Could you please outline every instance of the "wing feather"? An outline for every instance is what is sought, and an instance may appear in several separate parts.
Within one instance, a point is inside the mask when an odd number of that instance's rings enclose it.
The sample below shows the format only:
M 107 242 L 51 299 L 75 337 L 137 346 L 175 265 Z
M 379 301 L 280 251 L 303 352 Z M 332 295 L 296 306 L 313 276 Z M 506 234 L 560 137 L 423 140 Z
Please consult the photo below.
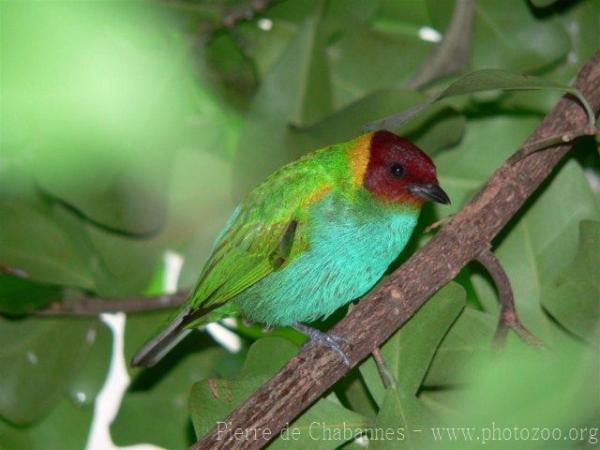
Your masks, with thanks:
M 274 271 L 279 270 L 307 248 L 308 243 L 304 224 L 309 206 L 324 197 L 331 189 L 331 184 L 326 171 L 316 170 L 314 166 L 304 168 L 288 166 L 275 174 L 250 194 L 235 211 L 226 228 L 216 241 L 212 252 L 202 272 L 189 302 L 192 311 L 199 309 L 211 310 L 227 302 Z

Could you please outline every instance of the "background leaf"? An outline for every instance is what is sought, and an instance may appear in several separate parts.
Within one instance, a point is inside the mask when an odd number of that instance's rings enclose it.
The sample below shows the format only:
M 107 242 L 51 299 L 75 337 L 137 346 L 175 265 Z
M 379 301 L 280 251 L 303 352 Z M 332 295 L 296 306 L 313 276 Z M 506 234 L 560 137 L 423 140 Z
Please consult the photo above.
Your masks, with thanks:
M 250 347 L 246 361 L 239 375 L 232 379 L 208 379 L 194 385 L 190 398 L 192 419 L 198 438 L 210 430 L 217 422 L 221 421 L 269 378 L 296 353 L 297 347 L 285 338 L 267 337 L 257 341 Z M 341 443 L 351 439 L 369 425 L 369 421 L 364 417 L 341 406 L 334 395 L 320 400 L 290 424 L 289 432 L 284 432 L 270 445 L 274 448 L 286 448 L 301 449 L 309 446 L 320 449 L 334 449 Z M 344 436 L 340 430 L 345 426 L 351 428 L 355 433 Z M 258 430 L 258 439 L 263 439 L 262 430 Z M 331 439 L 320 439 L 319 436 L 332 436 Z M 336 439 L 336 432 L 341 434 Z
M 590 446 L 594 441 L 594 428 L 597 416 L 597 403 L 589 393 L 590 382 L 597 372 L 598 354 L 592 349 L 583 347 L 573 342 L 564 341 L 553 348 L 553 354 L 535 351 L 520 344 L 516 346 L 511 345 L 495 358 L 484 362 L 475 367 L 469 366 L 465 370 L 476 371 L 476 382 L 459 398 L 455 397 L 451 404 L 454 409 L 460 412 L 460 417 L 447 416 L 445 421 L 437 422 L 443 435 L 445 426 L 472 431 L 473 439 L 462 439 L 460 430 L 456 440 L 442 439 L 437 441 L 437 448 L 463 448 L 468 449 L 486 447 L 497 449 L 514 449 L 516 440 L 527 441 L 529 448 L 562 449 L 574 446 Z M 541 426 L 556 429 L 555 438 L 537 444 L 533 439 L 534 428 Z M 591 435 L 586 432 L 569 436 L 568 430 L 573 427 L 591 427 Z M 505 433 L 503 438 L 497 439 L 498 433 Z M 495 440 L 492 433 L 498 429 Z M 570 392 L 567 397 L 563 392 Z M 509 436 L 508 429 L 512 430 Z
M 0 354 L 0 364 L 2 391 L 0 398 L 0 415 L 7 420 L 16 424 L 28 424 L 40 418 L 51 410 L 74 381 L 85 363 L 97 337 L 99 323 L 93 320 L 40 319 L 22 319 L 16 320 L 0 319 L 0 340 L 3 344 Z
M 236 192 L 245 192 L 277 167 L 299 155 L 299 150 L 289 138 L 289 126 L 310 123 L 331 112 L 330 87 L 329 74 L 320 29 L 322 16 L 322 2 L 318 1 L 312 16 L 307 17 L 271 70 L 265 78 L 250 107 L 248 119 L 240 138 L 241 149 L 237 153 L 236 164 L 253 168 L 253 170 L 240 175 L 236 181 Z
M 396 380 L 396 386 L 385 390 L 374 362 L 371 358 L 361 366 L 361 372 L 373 397 L 380 407 L 376 422 L 375 428 L 396 430 L 398 428 L 403 428 L 403 439 L 401 443 L 394 440 L 375 440 L 373 444 L 375 448 L 417 448 L 420 438 L 417 431 L 433 418 L 431 410 L 417 399 L 417 393 L 433 357 L 440 342 L 464 306 L 464 290 L 456 284 L 451 284 L 441 290 L 414 315 L 382 348 L 382 354 L 389 370 Z
M 518 74 L 496 69 L 486 69 L 467 74 L 455 81 L 440 93 L 435 95 L 421 104 L 409 109 L 366 125 L 366 130 L 389 129 L 399 127 L 430 106 L 434 102 L 455 96 L 471 94 L 484 91 L 495 90 L 547 90 L 570 93 L 577 96 L 588 114 L 592 126 L 594 114 L 584 97 L 574 88 L 540 78 Z
M 523 323 L 535 334 L 543 340 L 556 339 L 559 331 L 551 323 L 541 306 L 545 284 L 549 283 L 564 270 L 576 254 L 579 231 L 577 226 L 581 220 L 600 218 L 600 211 L 578 164 L 572 161 L 566 163 L 549 185 L 515 222 L 513 229 L 509 229 L 497 248 L 496 255 L 502 263 L 510 279 L 515 295 L 515 301 Z M 553 213 L 560 210 L 560 214 Z M 561 259 L 554 256 L 561 255 Z
M 26 279 L 15 276 L 0 273 L 0 311 L 9 314 L 22 314 L 43 307 L 53 301 L 58 301 L 62 296 L 62 289 L 56 286 L 32 282 Z
M 112 337 L 107 327 L 98 325 L 92 346 L 77 374 L 70 381 L 68 387 L 63 396 L 52 410 L 30 427 L 16 426 L 0 418 L 0 448 L 29 450 L 38 448 L 74 450 L 84 448 L 87 441 L 93 415 L 96 397 L 104 383 L 108 370 L 112 341 Z M 24 381 L 31 381 L 30 371 L 35 369 L 28 369 L 23 371 Z M 68 348 L 73 347 L 72 343 L 55 340 L 56 344 Z M 42 383 L 40 389 L 48 387 L 48 383 Z M 47 376 L 52 379 L 53 374 Z
M 597 275 L 600 269 L 600 223 L 591 221 L 580 222 L 579 247 L 571 265 L 567 268 L 551 282 L 544 285 L 541 297 L 543 306 L 555 318 L 572 333 L 591 342 L 595 338 L 594 334 L 598 326 L 600 307 L 600 281 Z
M 141 442 L 148 442 L 166 448 L 185 448 L 193 443 L 193 431 L 189 418 L 188 398 L 192 384 L 200 379 L 217 374 L 228 374 L 228 369 L 234 372 L 239 364 L 239 355 L 231 355 L 222 348 L 215 345 L 205 334 L 193 333 L 176 350 L 156 366 L 148 370 L 130 369 L 131 383 L 123 399 L 119 413 L 110 428 L 115 444 L 126 446 Z M 128 318 L 126 325 L 126 361 L 130 361 L 133 355 L 151 335 L 153 331 L 163 326 L 171 313 L 155 313 L 147 316 Z M 147 411 L 153 411 L 152 422 L 148 422 Z
M 4 203 L 0 201 L 0 214 L 3 218 L 0 230 L 0 258 L 7 266 L 19 268 L 29 274 L 33 279 L 50 283 L 63 284 L 88 288 L 93 286 L 92 278 L 84 259 L 80 256 L 74 243 L 58 226 L 41 213 L 22 204 Z

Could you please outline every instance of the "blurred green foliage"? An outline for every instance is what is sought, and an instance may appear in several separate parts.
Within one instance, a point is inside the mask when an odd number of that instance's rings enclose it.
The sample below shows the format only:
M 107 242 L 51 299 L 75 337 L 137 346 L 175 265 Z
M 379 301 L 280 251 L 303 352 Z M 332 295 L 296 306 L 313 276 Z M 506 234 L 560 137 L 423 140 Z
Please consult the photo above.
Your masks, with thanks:
M 0 267 L 14 269 L 0 275 L 0 446 L 1 450 L 78 449 L 85 447 L 97 394 L 106 379 L 113 337 L 100 320 L 28 317 L 30 311 L 81 294 L 121 298 L 153 291 L 166 251 L 177 251 L 185 259 L 178 286 L 186 289 L 193 284 L 214 236 L 242 194 L 279 166 L 317 147 L 356 137 L 368 123 L 415 106 L 443 90 L 456 76 L 431 82 L 417 90 L 408 86 L 450 26 L 455 0 L 277 0 L 261 11 L 250 11 L 254 2 L 239 0 L 66 1 L 38 2 L 0 2 Z M 498 314 L 497 297 L 488 276 L 476 266 L 466 268 L 455 282 L 442 290 L 382 348 L 398 386 L 385 390 L 370 358 L 346 377 L 271 444 L 273 448 L 361 448 L 352 436 L 362 432 L 372 448 L 415 449 L 446 448 L 591 448 L 596 446 L 600 415 L 599 368 L 600 166 L 597 139 L 581 139 L 573 152 L 495 241 L 496 254 L 509 274 L 523 323 L 549 346 L 546 352 L 534 352 L 511 335 L 505 349 L 496 355 L 489 350 Z M 133 380 L 110 431 L 119 446 L 147 442 L 167 448 L 184 448 L 234 408 L 296 352 L 296 339 L 261 335 L 242 326 L 243 351 L 232 355 L 208 338 L 192 335 L 156 369 L 128 371 Z M 427 206 L 411 249 L 423 244 L 431 235 L 421 232 L 427 224 L 461 208 L 505 159 L 517 149 L 561 94 L 547 90 L 536 92 L 484 92 L 443 100 L 397 129 L 434 155 L 441 183 L 453 200 L 452 209 Z M 463 71 L 494 68 L 536 76 L 561 85 L 569 84 L 580 66 L 600 48 L 600 0 L 481 0 L 475 3 L 469 62 Z M 479 433 L 493 426 L 589 430 L 568 438 L 519 442 L 509 439 L 434 440 L 430 427 L 471 427 Z M 171 313 L 128 316 L 125 337 L 126 359 Z M 325 439 L 345 424 L 353 430 L 350 436 Z M 225 26 L 233 15 L 244 16 L 251 18 Z M 381 440 L 379 432 L 392 428 L 393 438 Z

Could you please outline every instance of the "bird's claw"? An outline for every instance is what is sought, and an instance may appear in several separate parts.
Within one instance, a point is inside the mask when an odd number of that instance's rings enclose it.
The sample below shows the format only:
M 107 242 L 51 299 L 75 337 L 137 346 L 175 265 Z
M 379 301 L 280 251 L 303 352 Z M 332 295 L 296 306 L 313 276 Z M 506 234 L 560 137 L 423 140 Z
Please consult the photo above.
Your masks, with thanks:
M 351 367 L 351 360 L 341 347 L 346 346 L 350 346 L 349 342 L 345 338 L 329 333 L 325 333 L 319 330 L 297 322 L 293 327 L 297 330 L 309 337 L 311 341 L 316 341 L 328 347 L 337 353 L 346 367 Z
M 332 334 L 323 334 L 324 338 L 321 342 L 333 350 L 338 353 L 343 362 L 347 367 L 351 367 L 351 360 L 347 354 L 343 351 L 342 346 L 344 345 L 349 346 L 348 342 L 345 338 Z

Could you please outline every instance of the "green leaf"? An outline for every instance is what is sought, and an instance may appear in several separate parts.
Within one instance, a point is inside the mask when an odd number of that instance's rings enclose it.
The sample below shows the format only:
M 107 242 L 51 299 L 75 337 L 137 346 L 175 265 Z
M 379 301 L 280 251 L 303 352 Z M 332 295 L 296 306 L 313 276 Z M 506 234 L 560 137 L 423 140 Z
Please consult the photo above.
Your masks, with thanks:
M 392 389 L 384 398 L 373 430 L 369 436 L 370 447 L 377 450 L 412 449 L 420 449 L 422 438 L 420 435 L 424 425 L 433 420 L 432 411 L 416 398 L 402 390 Z M 392 431 L 393 435 L 384 434 L 384 433 Z
M 452 283 L 441 290 L 424 305 L 381 349 L 386 365 L 397 381 L 398 389 L 414 396 L 421 384 L 433 357 L 440 342 L 465 305 L 465 295 L 464 290 L 460 285 Z M 372 395 L 377 403 L 381 404 L 386 394 L 372 357 L 361 366 L 361 372 Z M 423 329 L 428 332 L 423 334 Z
M 462 139 L 466 129 L 466 118 L 456 110 L 440 103 L 410 123 L 405 125 L 398 130 L 398 134 L 405 136 L 427 152 L 429 155 L 433 156 L 441 151 L 459 143 Z
M 86 446 L 94 412 L 94 403 L 98 393 L 104 383 L 110 362 L 112 346 L 112 334 L 106 326 L 98 326 L 89 330 L 96 330 L 93 344 L 81 368 L 73 377 L 62 397 L 47 414 L 31 424 L 16 426 L 0 418 L 0 448 L 5 449 L 34 450 L 40 449 L 57 450 L 80 450 Z M 53 388 L 46 392 L 43 390 L 49 387 L 46 378 L 36 384 L 31 384 L 26 388 L 41 395 L 45 393 L 53 394 Z M 51 343 L 68 354 L 64 349 L 76 350 L 73 342 L 62 342 L 56 336 Z M 35 382 L 30 373 L 38 368 L 25 368 L 21 375 L 25 381 Z M 64 376 L 64 372 L 57 371 L 44 374 L 49 378 Z M 20 400 L 25 402 L 31 399 L 31 395 L 26 395 Z M 67 327 L 72 326 L 71 321 L 64 321 L 63 325 Z M 92 337 L 92 331 L 88 332 L 84 338 Z M 67 332 L 65 338 L 71 338 L 71 333 Z M 76 359 L 75 354 L 68 355 Z M 29 353 L 24 354 L 30 358 Z M 47 365 L 41 368 L 49 368 Z
M 162 241 L 154 240 L 150 241 L 131 239 L 116 235 L 91 227 L 79 228 L 78 224 L 74 223 L 73 237 L 79 233 L 81 245 L 90 259 L 90 267 L 93 272 L 95 285 L 95 293 L 100 296 L 109 297 L 123 297 L 137 295 L 145 288 L 150 281 L 154 270 L 161 262 L 161 257 L 164 253 Z
M 582 170 L 576 162 L 568 161 L 522 215 L 511 222 L 511 226 L 497 246 L 495 253 L 505 269 L 513 287 L 517 309 L 522 322 L 530 331 L 550 345 L 552 341 L 557 338 L 558 328 L 553 325 L 541 307 L 544 297 L 544 285 L 550 283 L 565 270 L 576 255 L 579 237 L 579 223 L 585 219 L 600 220 L 600 213 L 593 194 Z
M 187 448 L 191 443 L 188 403 L 189 388 L 195 382 L 203 377 L 213 375 L 217 367 L 228 354 L 221 348 L 210 346 L 181 360 L 166 373 L 151 370 L 136 377 L 124 398 L 117 416 L 111 425 L 111 433 L 115 442 L 121 446 L 133 445 L 147 442 L 166 448 Z
M 472 431 L 473 439 L 462 439 L 461 430 L 457 431 L 460 444 L 457 448 L 457 441 L 444 443 L 436 440 L 429 434 L 428 448 L 480 449 L 484 446 L 496 449 L 538 448 L 559 450 L 579 446 L 593 445 L 595 431 L 568 435 L 570 428 L 597 429 L 598 408 L 597 395 L 597 369 L 599 361 L 597 349 L 590 348 L 574 342 L 564 340 L 550 352 L 544 352 L 520 345 L 510 345 L 491 359 L 482 362 L 477 367 L 469 366 L 464 369 L 474 373 L 468 377 L 476 382 L 462 396 L 450 398 L 449 406 L 461 413 L 461 417 L 449 416 L 443 417 L 435 425 L 442 434 L 447 433 L 443 427 L 463 427 Z M 540 429 L 558 430 L 555 438 L 536 443 L 533 439 L 534 428 Z
M 582 2 L 575 7 L 565 18 L 565 28 L 570 35 L 574 50 L 578 58 L 577 63 L 581 64 L 588 59 L 591 58 L 600 46 L 600 36 L 594 32 L 597 28 L 598 21 L 600 20 L 600 4 L 596 1 L 591 1 L 587 2 Z
M 558 18 L 562 24 L 564 31 L 568 34 L 571 44 L 571 48 L 566 63 L 557 67 L 555 71 L 563 80 L 568 81 L 574 78 L 578 69 L 582 64 L 593 56 L 600 46 L 600 36 L 596 32 L 600 18 L 600 3 L 597 1 L 583 1 L 572 5 L 566 10 L 561 12 Z
M 96 325 L 95 333 L 92 347 L 88 353 L 82 367 L 78 371 L 69 384 L 65 396 L 66 398 L 80 407 L 88 406 L 92 407 L 106 380 L 112 359 L 113 347 L 113 335 L 111 330 L 105 323 Z M 91 339 L 93 333 L 89 330 L 85 340 Z
M 170 21 L 160 14 L 156 5 L 118 5 L 110 2 L 90 3 L 76 7 L 60 2 L 47 4 L 8 5 L 3 12 L 13 25 L 2 41 L 2 52 L 10 63 L 2 75 L 2 90 L 11 93 L 3 104 L 12 127 L 25 138 L 19 151 L 25 166 L 45 190 L 66 201 L 97 222 L 138 233 L 157 232 L 165 221 L 164 192 L 168 178 L 164 174 L 170 163 L 175 150 L 194 110 L 188 87 L 196 83 L 189 55 L 192 43 L 173 30 Z
M 440 153 L 435 159 L 439 181 L 452 200 L 452 205 L 446 206 L 442 209 L 436 206 L 436 210 L 443 214 L 458 212 L 476 191 L 477 192 L 493 172 L 518 148 L 539 122 L 537 115 L 522 115 L 518 116 L 504 115 L 481 117 L 477 115 L 469 118 L 465 134 L 460 144 L 449 151 Z
M 341 406 L 333 396 L 329 396 L 319 401 L 282 431 L 279 436 L 268 448 L 287 450 L 304 450 L 308 448 L 319 450 L 331 450 L 336 449 L 345 442 L 353 440 L 357 436 L 363 434 L 368 427 L 372 426 L 372 422 L 368 420 L 363 416 Z
M 359 371 L 353 369 L 335 384 L 335 392 L 344 405 L 347 405 L 351 410 L 370 418 L 374 418 L 377 413 L 377 406 L 372 397 Z
M 514 90 L 549 90 L 572 94 L 577 97 L 588 115 L 590 127 L 595 123 L 595 116 L 590 106 L 582 95 L 577 89 L 537 77 L 517 74 L 502 70 L 492 69 L 487 69 L 470 73 L 453 82 L 439 94 L 435 95 L 425 102 L 409 109 L 366 125 L 366 129 L 372 130 L 397 128 L 438 101 L 443 99 L 461 95 L 471 94 L 484 91 L 495 90 L 509 91 Z
M 2 219 L 2 225 L 0 229 L 0 261 L 11 267 L 17 267 L 30 275 L 32 279 L 55 284 L 61 284 L 89 288 L 93 287 L 93 281 L 85 263 L 73 241 L 53 222 L 41 213 L 22 204 L 4 202 L 0 201 L 0 215 Z
M 63 292 L 60 287 L 53 285 L 39 283 L 15 276 L 0 273 L 0 312 L 15 315 L 23 314 L 33 310 L 41 308 L 54 301 L 59 301 L 62 297 Z
M 84 383 L 83 378 L 78 378 L 92 348 L 102 348 L 95 345 L 99 324 L 96 320 L 70 319 L 33 319 L 9 320 L 0 318 L 0 400 L 0 416 L 13 423 L 21 425 L 31 423 L 46 414 L 55 406 L 76 380 L 80 383 Z M 77 399 L 81 399 L 80 391 L 88 399 L 93 398 L 97 389 L 82 389 L 73 393 Z M 104 350 L 102 358 L 108 358 L 108 351 Z
M 296 353 L 297 347 L 286 339 L 268 337 L 256 341 L 250 348 L 243 368 L 239 376 L 235 380 L 221 379 L 208 379 L 196 384 L 192 388 L 190 403 L 192 418 L 197 436 L 202 436 L 214 426 L 216 422 L 226 417 L 234 408 L 238 406 L 258 388 L 265 381 L 280 368 Z M 263 356 L 269 354 L 268 359 Z
M 420 309 L 381 349 L 387 367 L 396 380 L 396 386 L 385 391 L 372 357 L 360 366 L 360 370 L 373 397 L 380 406 L 375 429 L 403 430 L 401 443 L 398 439 L 386 440 L 375 439 L 372 443 L 374 448 L 380 449 L 389 448 L 418 448 L 419 433 L 413 431 L 420 429 L 432 419 L 432 411 L 417 398 L 417 393 L 422 383 L 440 342 L 465 305 L 465 290 L 454 282 L 441 290 Z
M 440 98 L 462 95 L 489 90 L 544 90 L 549 89 L 561 92 L 567 92 L 574 91 L 574 87 L 564 86 L 558 83 L 538 77 L 513 73 L 508 71 L 495 69 L 486 69 L 484 70 L 476 71 L 466 75 L 454 82 L 443 91 Z
M 301 154 L 303 150 L 290 137 L 290 124 L 300 126 L 317 121 L 332 111 L 331 93 L 328 67 L 321 28 L 322 2 L 318 2 L 316 10 L 312 16 L 307 17 L 302 25 L 266 76 L 250 108 L 244 129 L 240 138 L 240 145 L 235 164 L 237 168 L 241 166 L 253 169 L 238 173 L 236 191 L 244 194 L 259 181 L 263 179 L 275 169 Z
M 304 128 L 297 129 L 297 133 L 308 135 L 312 141 L 310 145 L 317 147 L 322 146 L 328 143 L 346 141 L 355 137 L 357 132 L 363 124 L 386 112 L 412 106 L 421 102 L 424 98 L 423 94 L 406 89 L 388 89 L 374 92 L 329 115 L 320 121 Z
M 380 0 L 375 19 L 377 23 L 385 21 L 395 22 L 397 27 L 406 33 L 410 30 L 416 37 L 419 26 L 431 25 L 430 20 L 431 11 L 425 1 L 417 1 L 409 3 L 403 2 L 397 2 L 394 0 Z
M 206 62 L 205 71 L 210 74 L 215 80 L 215 84 L 225 98 L 233 103 L 241 106 L 245 106 L 246 99 L 251 97 L 254 93 L 258 85 L 257 75 L 252 61 L 242 50 L 231 33 L 221 33 L 214 36 L 203 48 L 203 56 Z M 254 30 L 257 33 L 261 30 Z
M 166 89 L 166 80 L 175 78 L 172 73 L 180 49 L 169 48 L 164 39 L 162 48 L 154 42 L 160 39 L 160 19 L 149 14 L 141 15 L 142 8 L 119 9 L 123 22 L 107 20 L 118 11 L 109 3 L 88 4 L 84 7 L 72 8 L 61 2 L 49 4 L 11 5 L 4 12 L 13 25 L 8 39 L 2 39 L 2 52 L 12 63 L 2 78 L 2 91 L 12 92 L 5 105 L 15 119 L 9 125 L 26 131 L 27 139 L 19 153 L 39 183 L 57 197 L 64 199 L 98 221 L 129 229 L 155 230 L 162 219 L 156 199 L 161 190 L 159 173 L 148 170 L 165 164 L 157 150 L 169 141 L 171 129 L 157 124 L 172 123 L 184 100 L 175 88 Z M 161 84 L 164 99 L 147 94 Z M 102 41 L 95 38 L 109 30 L 110 38 Z M 123 41 L 129 42 L 128 46 L 117 45 Z
M 579 246 L 576 254 L 571 264 L 566 269 L 550 282 L 545 284 L 542 289 L 541 299 L 544 307 L 549 313 L 572 333 L 591 342 L 595 338 L 594 333 L 598 326 L 600 318 L 600 260 L 600 222 L 582 221 L 579 227 Z
M 545 8 L 550 6 L 557 2 L 557 0 L 531 0 L 531 2 L 535 7 L 540 8 Z
M 188 398 L 191 386 L 198 380 L 237 370 L 240 355 L 232 355 L 209 339 L 205 333 L 194 332 L 167 355 L 157 366 L 147 369 L 130 368 L 129 363 L 134 353 L 172 316 L 172 312 L 155 313 L 129 316 L 126 320 L 124 353 L 131 379 L 131 383 L 124 396 L 117 416 L 111 425 L 111 434 L 115 443 L 122 446 L 149 443 L 166 448 L 186 448 L 194 442 L 189 416 Z M 148 411 L 153 411 L 149 416 Z
M 506 8 L 506 3 L 502 0 L 488 0 L 484 2 L 476 2 L 475 7 L 476 11 L 472 53 L 472 65 L 473 69 L 492 68 L 503 68 L 528 73 L 535 73 L 545 69 L 566 59 L 570 44 L 567 34 L 554 17 L 549 17 L 539 21 L 530 11 L 526 2 L 513 2 L 509 12 Z
M 412 24 L 405 25 L 401 21 L 398 25 L 399 32 L 389 33 L 389 26 L 385 33 L 362 24 L 356 24 L 350 32 L 347 28 L 344 34 L 330 45 L 329 50 L 331 57 L 331 79 L 336 105 L 343 106 L 374 92 L 399 87 L 406 83 L 425 60 L 434 44 L 419 39 L 419 26 Z M 411 9 L 415 2 L 399 2 L 407 9 Z M 385 27 L 390 23 L 386 21 Z
M 364 124 L 386 112 L 395 110 L 399 107 L 409 107 L 423 100 L 423 95 L 410 90 L 400 89 L 378 91 L 369 95 L 337 111 L 316 124 L 296 130 L 300 139 L 306 139 L 305 147 L 319 148 L 335 142 L 343 142 L 356 137 L 357 130 Z M 464 133 L 465 125 L 464 117 L 455 110 L 442 104 L 438 104 L 416 120 L 396 131 L 400 134 L 412 139 L 415 143 L 423 148 L 430 154 L 447 147 L 458 142 Z
M 265 79 L 250 112 L 251 115 L 260 114 L 266 114 L 272 119 L 278 119 L 301 125 L 312 122 L 331 111 L 331 97 L 328 70 L 321 28 L 322 12 L 322 1 L 318 1 L 315 13 L 307 18 Z
M 464 368 L 468 365 L 475 364 L 482 359 L 491 357 L 492 341 L 498 321 L 498 317 L 474 309 L 470 307 L 466 307 L 442 341 L 431 363 L 424 384 L 437 388 L 441 386 L 456 386 L 473 380 L 463 378 L 471 374 Z
M 269 14 L 268 20 L 271 20 L 271 29 L 267 31 L 260 29 L 255 22 L 240 23 L 236 30 L 236 35 L 240 36 L 244 42 L 243 48 L 253 67 L 258 84 L 257 89 L 260 85 L 260 81 L 264 81 L 295 35 L 302 24 L 302 20 L 298 23 L 292 23 L 285 19 L 274 17 L 271 10 Z M 252 101 L 252 97 L 246 99 L 250 104 Z M 309 2 L 303 2 L 304 5 Z
M 8 450 L 80 450 L 86 448 L 88 436 L 94 413 L 93 405 L 82 405 L 76 402 L 63 398 L 50 413 L 39 422 L 27 427 L 16 427 L 0 419 L 0 448 Z
M 251 347 L 241 373 L 233 379 L 207 379 L 193 386 L 190 400 L 192 419 L 198 438 L 203 435 L 215 426 L 225 427 L 224 418 L 245 400 L 291 358 L 297 351 L 297 347 L 286 339 L 273 337 L 266 337 L 255 342 Z M 270 446 L 274 448 L 297 449 L 311 448 L 322 449 L 334 449 L 342 443 L 351 439 L 371 424 L 366 418 L 341 406 L 333 395 L 319 401 L 291 424 Z M 262 430 L 258 430 L 258 439 L 262 439 Z M 344 434 L 344 428 L 351 429 Z
M 46 194 L 44 204 L 36 210 L 62 231 L 66 227 L 70 243 L 54 237 L 34 248 L 32 244 L 45 235 L 39 229 L 45 221 L 43 217 L 28 217 L 15 226 L 21 233 L 8 235 L 6 245 L 0 229 L 0 259 L 12 264 L 13 258 L 4 258 L 9 251 L 19 253 L 19 259 L 45 260 L 46 253 L 56 251 L 80 276 L 57 274 L 47 268 L 15 263 L 40 280 L 92 289 L 103 295 L 120 296 L 138 293 L 144 288 L 161 254 L 175 243 L 163 239 L 166 224 L 184 228 L 179 222 L 166 222 L 168 185 L 172 177 L 172 164 L 181 149 L 217 154 L 222 158 L 230 158 L 237 143 L 238 117 L 199 77 L 190 57 L 196 41 L 164 16 L 165 10 L 159 5 L 147 7 L 131 4 L 90 3 L 73 8 L 59 1 L 29 8 L 14 4 L 3 6 L 3 12 L 13 25 L 2 40 L 2 53 L 12 68 L 2 79 L 2 91 L 12 92 L 2 104 L 2 136 L 8 128 L 15 131 L 2 144 L 2 156 L 8 143 L 12 172 L 20 171 L 28 182 Z M 145 240 L 126 239 L 99 229 L 98 225 L 146 236 Z M 180 194 L 188 196 L 187 208 L 194 209 L 197 205 L 190 192 L 211 192 L 205 184 L 198 189 Z M 8 218 L 6 229 L 12 230 L 11 213 L 0 208 L 0 216 Z M 63 220 L 74 208 L 80 213 L 76 220 Z M 204 166 L 196 167 L 196 175 L 203 174 Z M 176 230 L 170 230 L 169 237 L 176 236 Z M 96 39 L 103 34 L 111 39 Z M 19 197 L 18 208 L 24 205 Z
M 336 107 L 344 107 L 350 103 L 378 91 L 397 88 L 405 85 L 424 61 L 435 44 L 421 38 L 421 29 L 432 25 L 430 18 L 431 12 L 424 1 L 401 2 L 382 0 L 366 2 L 354 2 L 349 5 L 347 0 L 338 2 L 339 7 L 332 5 L 328 7 L 326 16 L 327 24 L 337 21 L 333 14 L 343 17 L 344 12 L 347 18 L 343 21 L 330 25 L 332 36 L 328 43 L 328 54 L 331 66 L 332 84 Z

